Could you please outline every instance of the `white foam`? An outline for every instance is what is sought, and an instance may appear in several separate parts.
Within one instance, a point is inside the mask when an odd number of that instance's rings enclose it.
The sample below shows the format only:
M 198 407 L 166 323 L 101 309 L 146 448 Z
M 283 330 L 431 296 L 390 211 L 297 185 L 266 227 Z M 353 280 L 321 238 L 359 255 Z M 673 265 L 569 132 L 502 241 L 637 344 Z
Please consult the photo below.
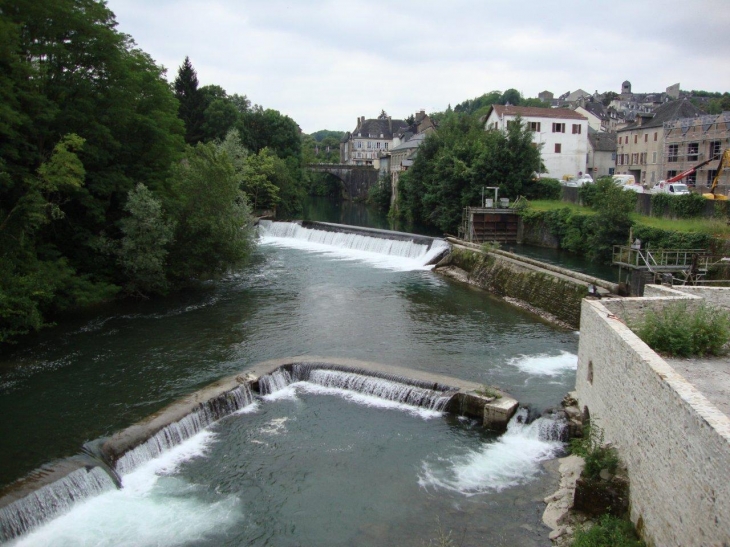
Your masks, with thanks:
M 364 262 L 379 268 L 397 271 L 430 270 L 433 266 L 426 266 L 426 263 L 443 251 L 449 244 L 436 239 L 429 250 L 428 245 L 407 241 L 393 240 L 350 233 L 334 232 L 305 228 L 295 223 L 276 223 L 260 224 L 260 244 L 292 248 L 318 253 L 337 260 L 350 260 Z
M 425 488 L 432 487 L 456 491 L 468 496 L 493 491 L 498 491 L 530 481 L 540 472 L 539 462 L 555 457 L 564 445 L 559 441 L 542 438 L 541 431 L 550 430 L 550 418 L 541 418 L 528 425 L 518 422 L 518 418 L 513 418 L 508 427 L 507 432 L 495 441 L 487 444 L 480 451 L 471 451 L 464 455 L 441 459 L 433 463 L 423 462 L 418 484 Z M 526 412 L 518 413 L 524 419 Z
M 552 355 L 542 354 L 531 356 L 522 355 L 512 359 L 507 363 L 518 368 L 522 371 L 534 375 L 557 376 L 567 371 L 573 371 L 577 370 L 577 355 L 564 351 L 559 355 Z
M 327 387 L 307 382 L 298 382 L 291 385 L 306 392 L 314 394 L 334 395 L 342 398 L 350 402 L 370 407 L 402 411 L 427 420 L 443 416 L 443 412 L 410 405 L 385 399 L 375 396 L 333 387 Z
M 239 500 L 234 496 L 223 497 L 211 503 L 202 500 L 194 494 L 201 488 L 179 478 L 165 475 L 174 472 L 182 462 L 205 454 L 216 435 L 208 431 L 203 431 L 155 459 L 142 465 L 134 471 L 123 477 L 123 488 L 105 493 L 76 505 L 66 514 L 42 526 L 11 544 L 16 547 L 39 546 L 83 546 L 162 547 L 192 543 L 209 538 L 236 525 L 242 518 Z

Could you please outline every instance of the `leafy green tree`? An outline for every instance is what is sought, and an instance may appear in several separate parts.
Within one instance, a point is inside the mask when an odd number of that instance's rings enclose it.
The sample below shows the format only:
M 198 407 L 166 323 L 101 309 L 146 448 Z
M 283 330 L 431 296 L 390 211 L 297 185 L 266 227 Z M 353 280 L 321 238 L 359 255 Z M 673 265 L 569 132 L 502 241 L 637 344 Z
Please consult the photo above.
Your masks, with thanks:
M 604 93 L 602 101 L 603 106 L 608 106 L 612 101 L 619 98 L 620 97 L 618 93 L 611 91 Z
M 197 74 L 188 56 L 186 56 L 183 63 L 179 68 L 177 76 L 173 84 L 176 98 L 179 102 L 179 116 L 185 124 L 185 141 L 189 144 L 195 144 L 203 139 L 204 135 L 205 114 L 206 102 L 204 94 L 199 88 Z
M 164 293 L 168 287 L 165 264 L 168 252 L 166 246 L 171 240 L 173 227 L 164 217 L 161 203 L 144 184 L 140 183 L 129 193 L 127 202 L 124 208 L 130 215 L 121 220 L 120 224 L 123 235 L 117 252 L 118 262 L 124 272 L 126 280 L 124 288 L 127 293 L 141 296 Z
M 397 214 L 407 220 L 433 225 L 445 231 L 455 232 L 459 224 L 464 206 L 479 204 L 483 186 L 501 186 L 500 196 L 514 198 L 527 192 L 534 172 L 540 169 L 540 152 L 532 144 L 532 135 L 519 120 L 510 125 L 506 133 L 495 131 L 484 131 L 481 123 L 474 117 L 455 113 L 444 118 L 437 133 L 428 136 L 420 147 L 411 169 L 399 178 Z
M 275 183 L 277 169 L 276 164 L 276 156 L 269 148 L 264 148 L 257 154 L 252 154 L 246 158 L 241 187 L 248 197 L 252 205 L 254 211 L 266 209 L 274 209 L 280 201 L 279 194 L 279 189 Z
M 613 245 L 627 243 L 629 231 L 633 224 L 630 215 L 635 210 L 636 192 L 627 191 L 616 185 L 609 176 L 596 180 L 593 201 L 593 207 L 598 212 L 590 219 L 587 233 L 588 247 L 588 256 L 592 259 L 598 259 L 605 262 L 610 260 Z
M 168 246 L 168 278 L 176 287 L 200 280 L 217 277 L 243 262 L 249 254 L 252 244 L 252 220 L 245 195 L 240 189 L 234 166 L 227 154 L 219 149 L 212 143 L 204 144 L 200 143 L 187 149 L 183 160 L 174 166 L 169 184 L 171 192 L 166 204 L 170 219 L 175 226 L 172 242 Z
M 515 106 L 520 105 L 522 101 L 522 97 L 519 91 L 513 88 L 510 88 L 505 91 L 500 98 L 499 104 L 505 105 L 508 104 Z
M 219 86 L 215 85 L 208 85 L 199 89 L 204 99 L 203 121 L 201 129 L 202 133 L 202 140 L 206 142 L 223 139 L 230 130 L 235 127 L 239 120 L 241 115 L 236 105 L 227 94 L 225 90 Z

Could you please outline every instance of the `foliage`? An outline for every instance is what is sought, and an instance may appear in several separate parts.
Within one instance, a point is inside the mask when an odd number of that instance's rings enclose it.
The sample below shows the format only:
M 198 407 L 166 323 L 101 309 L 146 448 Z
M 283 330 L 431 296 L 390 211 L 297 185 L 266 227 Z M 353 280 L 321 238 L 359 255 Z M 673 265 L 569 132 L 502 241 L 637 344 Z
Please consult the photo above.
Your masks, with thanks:
M 382 211 L 388 211 L 391 205 L 392 185 L 392 180 L 390 175 L 385 176 L 380 178 L 377 183 L 370 188 L 368 194 L 367 203 Z
M 583 475 L 590 479 L 594 479 L 598 478 L 601 471 L 606 468 L 610 474 L 615 474 L 619 461 L 615 449 L 606 446 L 604 442 L 604 434 L 601 428 L 594 425 L 590 425 L 583 428 L 583 436 L 574 438 L 570 442 L 570 452 L 575 455 L 582 457 L 585 461 L 585 465 Z
M 428 135 L 420 147 L 412 167 L 400 177 L 398 188 L 398 214 L 407 220 L 435 226 L 444 231 L 455 231 L 460 223 L 463 207 L 480 203 L 483 186 L 492 184 L 500 187 L 500 195 L 513 199 L 528 190 L 532 184 L 532 174 L 539 170 L 540 160 L 539 151 L 531 144 L 532 134 L 520 123 L 512 124 L 506 133 L 498 131 L 484 131 L 480 122 L 468 116 L 452 113 L 444 118 L 437 133 Z
M 481 385 L 475 392 L 479 395 L 489 398 L 498 399 L 503 398 L 499 391 L 492 387 L 486 384 Z
M 183 120 L 185 127 L 185 141 L 189 144 L 195 144 L 203 139 L 203 131 L 205 102 L 205 97 L 199 88 L 197 74 L 190 61 L 189 57 L 186 56 L 183 63 L 178 70 L 178 74 L 173 84 L 175 95 L 179 103 L 178 115 Z
M 561 185 L 559 180 L 551 178 L 541 178 L 527 187 L 524 197 L 530 200 L 559 200 L 561 195 Z
M 680 302 L 667 305 L 661 311 L 657 312 L 651 310 L 646 313 L 643 322 L 633 328 L 639 337 L 657 352 L 680 357 L 711 355 L 719 355 L 723 353 L 725 345 L 730 341 L 730 313 L 711 306 L 703 302 L 695 308 L 690 308 L 686 302 Z
M 638 221 L 633 228 L 633 236 L 640 239 L 644 248 L 648 247 L 654 249 L 707 249 L 711 247 L 712 243 L 712 235 L 700 231 L 688 232 L 658 228 L 646 225 Z M 667 225 L 672 226 L 670 221 Z
M 335 139 L 338 143 L 344 136 L 346 132 L 340 131 L 328 130 L 324 129 L 315 132 L 310 135 L 315 141 L 319 142 L 323 142 L 328 138 Z
M 609 515 L 605 515 L 601 517 L 600 521 L 588 529 L 578 527 L 571 547 L 644 547 L 645 543 L 638 539 L 632 523 L 628 520 Z
M 591 218 L 588 233 L 586 239 L 590 248 L 587 256 L 592 259 L 599 259 L 605 262 L 610 260 L 613 245 L 627 242 L 629 233 L 633 223 L 630 217 L 635 208 L 636 196 L 634 192 L 624 190 L 608 179 L 600 179 L 595 183 L 596 191 L 593 207 L 597 210 L 597 214 Z
M 676 196 L 665 193 L 658 193 L 651 196 L 652 216 L 662 216 L 669 214 L 676 218 L 692 218 L 701 216 L 704 212 L 707 201 L 702 195 L 694 193 Z
M 523 98 L 518 90 L 511 88 L 503 92 L 496 90 L 484 94 L 473 99 L 469 99 L 458 104 L 454 107 L 453 112 L 471 115 L 476 118 L 483 116 L 487 113 L 490 107 L 495 104 L 504 105 L 508 103 L 515 106 L 527 106 L 549 108 L 550 104 L 543 101 L 537 98 Z
M 254 211 L 269 209 L 274 209 L 279 202 L 279 189 L 274 182 L 276 176 L 275 155 L 268 148 L 264 148 L 257 154 L 251 154 L 245 161 L 241 183 L 241 188 L 246 194 L 252 206 Z
M 605 106 L 609 106 L 610 103 L 614 100 L 620 98 L 620 95 L 617 93 L 612 91 L 608 91 L 610 92 L 606 92 L 603 96 L 602 103 Z
M 482 252 L 486 253 L 491 252 L 495 250 L 499 250 L 501 248 L 501 244 L 500 243 L 496 241 L 491 241 L 493 242 L 484 242 L 481 246 L 481 248 Z
M 219 276 L 240 263 L 248 256 L 252 243 L 251 218 L 246 198 L 239 185 L 240 181 L 227 154 L 211 143 L 199 145 L 187 148 L 184 160 L 175 165 L 169 182 L 171 197 L 166 205 L 175 228 L 172 242 L 169 246 L 168 265 L 168 277 L 175 286 L 186 285 L 193 281 Z
M 130 215 L 120 221 L 120 225 L 123 235 L 117 252 L 118 262 L 125 276 L 124 290 L 130 294 L 143 295 L 164 293 L 168 285 L 166 278 L 165 263 L 168 252 L 166 246 L 172 237 L 173 225 L 164 219 L 161 204 L 147 188 L 144 184 L 140 183 L 129 194 L 125 209 Z

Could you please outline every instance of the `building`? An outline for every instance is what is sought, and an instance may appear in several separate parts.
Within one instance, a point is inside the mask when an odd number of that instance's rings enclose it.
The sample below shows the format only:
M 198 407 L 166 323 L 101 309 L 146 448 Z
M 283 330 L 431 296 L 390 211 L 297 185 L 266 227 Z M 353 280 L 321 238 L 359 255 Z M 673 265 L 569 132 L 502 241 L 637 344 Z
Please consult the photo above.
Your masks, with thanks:
M 586 117 L 570 109 L 492 105 L 485 118 L 485 129 L 506 131 L 507 127 L 519 116 L 532 132 L 534 145 L 540 147 L 542 159 L 547 176 L 560 179 L 566 176 L 573 176 L 586 171 L 588 148 L 588 121 Z
M 407 140 L 399 144 L 392 149 L 389 154 L 389 173 L 391 177 L 392 191 L 391 203 L 395 201 L 397 195 L 399 179 L 400 175 L 411 167 L 419 146 L 422 144 L 428 133 L 429 132 L 423 132 L 412 136 Z
M 392 146 L 394 134 L 400 130 L 407 128 L 409 124 L 404 120 L 394 120 L 383 111 L 377 119 L 367 119 L 363 116 L 358 118 L 356 128 L 351 132 L 346 133 L 340 144 L 340 161 L 344 164 L 369 166 L 378 167 L 380 154 L 387 153 Z
M 615 133 L 603 132 L 597 132 L 589 129 L 588 138 L 589 143 L 587 165 L 587 171 L 595 179 L 606 176 L 612 176 L 615 172 L 616 148 L 616 142 L 617 138 Z
M 666 179 L 664 144 L 664 124 L 684 118 L 693 118 L 704 114 L 686 99 L 682 99 L 663 104 L 649 113 L 638 113 L 634 122 L 617 131 L 617 139 L 616 174 L 631 174 L 641 184 L 651 187 L 661 180 Z
M 664 179 L 669 178 L 689 169 L 707 160 L 712 161 L 686 177 L 685 182 L 691 186 L 710 186 L 717 172 L 718 163 L 723 150 L 730 147 L 730 111 L 715 115 L 704 115 L 665 121 L 663 125 L 663 162 L 660 170 Z M 727 185 L 726 179 L 722 184 Z

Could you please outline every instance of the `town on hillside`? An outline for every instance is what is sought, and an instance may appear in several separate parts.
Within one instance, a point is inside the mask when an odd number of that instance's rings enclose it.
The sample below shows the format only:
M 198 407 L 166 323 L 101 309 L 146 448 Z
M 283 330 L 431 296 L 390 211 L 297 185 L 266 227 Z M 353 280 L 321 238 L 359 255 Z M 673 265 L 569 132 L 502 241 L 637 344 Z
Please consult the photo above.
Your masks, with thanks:
M 637 191 L 664 191 L 664 181 L 677 180 L 700 192 L 708 192 L 717 174 L 719 161 L 730 137 L 730 104 L 708 93 L 682 91 L 679 83 L 667 87 L 664 92 L 634 93 L 630 81 L 623 81 L 619 92 L 590 93 L 580 89 L 555 97 L 551 91 L 542 91 L 536 99 L 529 99 L 521 104 L 491 104 L 480 118 L 486 130 L 505 130 L 519 116 L 533 133 L 533 145 L 540 148 L 544 170 L 536 176 L 558 179 L 569 185 L 578 185 L 604 176 L 625 175 L 633 177 Z M 344 164 L 370 166 L 391 177 L 393 188 L 397 188 L 399 176 L 411 167 L 419 147 L 429 133 L 436 131 L 438 125 L 423 109 L 406 119 L 394 119 L 384 111 L 376 118 L 358 117 L 354 129 L 344 134 L 340 144 L 340 162 Z M 718 190 L 728 190 L 723 185 Z

